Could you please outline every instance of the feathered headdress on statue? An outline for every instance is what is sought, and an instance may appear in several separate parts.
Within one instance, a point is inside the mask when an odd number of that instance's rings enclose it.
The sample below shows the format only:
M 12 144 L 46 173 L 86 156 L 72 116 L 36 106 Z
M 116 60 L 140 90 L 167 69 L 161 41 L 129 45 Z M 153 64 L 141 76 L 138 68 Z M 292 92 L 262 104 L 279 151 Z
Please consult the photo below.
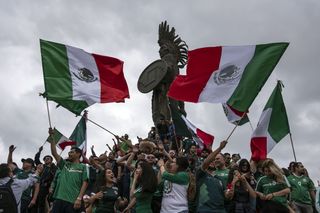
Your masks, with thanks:
M 175 29 L 173 26 L 170 31 L 170 29 L 169 24 L 168 26 L 167 21 L 163 22 L 159 25 L 159 38 L 158 43 L 161 47 L 165 45 L 169 49 L 170 53 L 174 54 L 176 56 L 178 63 L 178 68 L 182 68 L 186 65 L 188 57 L 188 47 L 186 43 L 179 37 L 180 36 L 175 34 Z

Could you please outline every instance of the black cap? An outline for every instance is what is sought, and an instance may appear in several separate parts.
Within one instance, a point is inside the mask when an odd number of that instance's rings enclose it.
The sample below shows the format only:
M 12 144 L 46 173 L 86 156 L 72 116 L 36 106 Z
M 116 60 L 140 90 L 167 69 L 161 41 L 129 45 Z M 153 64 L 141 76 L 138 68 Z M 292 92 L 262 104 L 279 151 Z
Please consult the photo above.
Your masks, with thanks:
M 33 167 L 34 165 L 34 160 L 32 158 L 28 158 L 26 159 L 21 159 L 21 162 L 25 163 L 24 162 L 31 164 Z
M 52 162 L 53 160 L 52 156 L 48 155 L 44 156 L 43 159 L 44 161 L 46 157 L 47 157 L 51 158 Z

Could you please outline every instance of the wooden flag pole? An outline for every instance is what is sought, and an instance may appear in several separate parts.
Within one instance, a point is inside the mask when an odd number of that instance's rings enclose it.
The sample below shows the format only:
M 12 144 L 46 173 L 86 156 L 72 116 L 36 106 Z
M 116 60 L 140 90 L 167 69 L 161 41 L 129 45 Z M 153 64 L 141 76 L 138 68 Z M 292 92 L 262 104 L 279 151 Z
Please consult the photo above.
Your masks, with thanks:
M 240 119 L 241 120 L 237 121 L 235 126 L 225 141 L 228 141 L 231 136 L 235 130 L 239 125 L 239 123 L 240 123 L 242 119 L 247 113 L 244 113 Z
M 297 162 L 296 155 L 293 143 L 291 131 L 289 134 L 292 148 L 295 162 Z

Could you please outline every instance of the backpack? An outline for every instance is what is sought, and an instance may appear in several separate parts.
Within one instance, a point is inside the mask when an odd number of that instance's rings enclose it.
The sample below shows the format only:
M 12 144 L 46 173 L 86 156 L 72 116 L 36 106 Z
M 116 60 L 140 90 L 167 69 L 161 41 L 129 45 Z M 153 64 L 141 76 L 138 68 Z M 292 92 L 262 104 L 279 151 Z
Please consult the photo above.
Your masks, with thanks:
M 11 178 L 6 184 L 2 185 L 0 185 L 0 213 L 17 213 L 17 205 L 15 197 L 11 188 L 12 182 L 13 184 L 13 179 Z

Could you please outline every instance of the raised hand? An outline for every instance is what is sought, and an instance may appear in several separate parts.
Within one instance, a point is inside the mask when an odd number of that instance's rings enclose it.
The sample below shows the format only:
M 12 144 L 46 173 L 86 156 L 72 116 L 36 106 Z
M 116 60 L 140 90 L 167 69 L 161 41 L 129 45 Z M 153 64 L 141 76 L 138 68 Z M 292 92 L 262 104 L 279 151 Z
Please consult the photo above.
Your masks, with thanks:
M 9 152 L 12 153 L 13 153 L 16 148 L 14 145 L 11 145 L 9 148 Z

